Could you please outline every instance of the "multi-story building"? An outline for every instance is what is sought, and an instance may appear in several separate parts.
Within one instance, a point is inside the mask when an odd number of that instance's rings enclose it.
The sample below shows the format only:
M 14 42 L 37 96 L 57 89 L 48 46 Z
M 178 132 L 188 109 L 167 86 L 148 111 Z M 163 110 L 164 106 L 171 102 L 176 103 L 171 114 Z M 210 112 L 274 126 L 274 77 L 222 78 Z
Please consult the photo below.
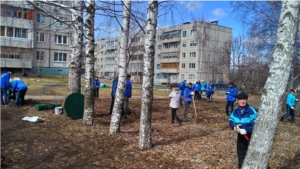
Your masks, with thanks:
M 30 5 L 25 1 L 1 1 L 1 37 L 0 35 L 1 43 L 1 70 L 9 70 L 13 69 L 18 72 L 22 69 L 27 69 L 27 72 L 33 73 L 52 74 L 68 74 L 69 60 L 71 49 L 71 38 L 72 33 L 71 30 L 66 23 L 60 22 L 50 17 L 47 17 Z M 60 8 L 48 5 L 44 3 L 39 3 L 38 5 L 46 10 L 50 11 L 55 17 L 59 17 L 61 20 L 70 21 L 71 17 L 70 13 Z M 57 2 L 68 6 L 71 1 L 57 1 Z
M 157 30 L 157 34 L 155 56 L 155 82 L 161 84 L 176 83 L 183 80 L 194 83 L 197 81 L 208 81 L 214 83 L 222 83 L 229 80 L 228 79 L 230 64 L 230 48 L 232 33 L 232 29 L 220 25 L 216 22 L 206 23 L 201 22 L 191 23 L 188 22 L 178 26 Z M 97 75 L 107 77 L 116 76 L 119 51 L 119 38 L 114 39 L 110 39 L 97 41 L 96 68 Z M 128 73 L 132 74 L 133 81 L 142 81 L 142 75 L 144 43 L 144 35 L 140 34 L 131 37 L 129 41 L 130 61 L 128 68 Z M 112 49 L 108 44 L 113 42 L 114 42 L 113 62 L 107 59 L 107 57 L 111 57 L 107 51 Z

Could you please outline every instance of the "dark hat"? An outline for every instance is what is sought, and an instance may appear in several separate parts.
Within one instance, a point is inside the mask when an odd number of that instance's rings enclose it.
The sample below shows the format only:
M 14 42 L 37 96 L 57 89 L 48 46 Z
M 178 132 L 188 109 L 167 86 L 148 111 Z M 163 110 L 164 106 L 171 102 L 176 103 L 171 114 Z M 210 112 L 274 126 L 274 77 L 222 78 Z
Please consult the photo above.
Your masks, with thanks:
M 294 93 L 296 92 L 292 89 L 291 88 L 290 92 L 294 92 Z
M 127 78 L 130 78 L 132 76 L 129 74 L 128 73 Z
M 189 84 L 188 82 L 188 85 L 192 85 L 191 81 Z
M 243 93 L 239 94 L 237 96 L 238 101 L 240 99 L 248 99 L 248 95 Z

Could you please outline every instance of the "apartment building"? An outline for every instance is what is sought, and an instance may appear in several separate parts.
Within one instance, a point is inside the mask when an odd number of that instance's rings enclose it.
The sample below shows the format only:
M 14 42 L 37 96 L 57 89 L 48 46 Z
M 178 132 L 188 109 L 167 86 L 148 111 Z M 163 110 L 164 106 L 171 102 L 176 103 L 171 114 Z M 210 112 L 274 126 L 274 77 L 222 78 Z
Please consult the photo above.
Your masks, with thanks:
M 209 23 L 198 22 L 194 23 L 187 22 L 180 25 L 157 30 L 156 48 L 155 57 L 155 78 L 154 80 L 156 84 L 163 84 L 176 83 L 186 79 L 189 82 L 195 83 L 196 81 L 218 83 L 223 83 L 228 81 L 229 70 L 230 66 L 230 47 L 232 36 L 232 29 L 218 25 L 217 21 Z M 117 69 L 119 50 L 119 44 L 120 38 L 111 39 L 101 40 L 96 42 L 97 48 L 95 55 L 96 57 L 96 75 L 104 77 L 112 77 L 116 75 Z M 132 76 L 133 81 L 142 81 L 143 62 L 144 42 L 144 34 L 138 34 L 130 37 L 129 43 L 130 59 L 128 71 Z
M 1 37 L 0 35 L 1 43 L 1 71 L 11 70 L 12 69 L 19 73 L 22 70 L 28 73 L 55 74 L 68 74 L 69 60 L 71 49 L 71 41 L 72 31 L 66 24 L 46 16 L 27 3 L 26 1 L 1 1 L 1 18 Z M 38 5 L 43 8 L 51 12 L 54 16 L 58 17 L 62 20 L 70 21 L 71 17 L 70 13 L 62 9 L 40 2 Z M 56 1 L 59 3 L 68 6 L 70 6 L 71 1 Z

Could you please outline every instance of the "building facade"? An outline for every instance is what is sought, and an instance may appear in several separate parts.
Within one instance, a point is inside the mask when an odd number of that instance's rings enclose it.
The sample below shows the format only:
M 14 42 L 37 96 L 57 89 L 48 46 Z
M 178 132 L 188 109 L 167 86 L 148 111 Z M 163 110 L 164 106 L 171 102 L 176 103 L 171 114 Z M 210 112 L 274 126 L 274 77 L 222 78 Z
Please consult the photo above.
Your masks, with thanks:
M 26 1 L 1 1 L 1 37 L 0 35 L 1 43 L 1 71 L 10 70 L 14 70 L 17 72 L 23 72 L 49 74 L 68 74 L 69 60 L 71 49 L 71 38 L 72 32 L 66 23 L 60 22 L 52 18 L 46 16 L 27 3 Z M 71 17 L 70 12 L 44 3 L 39 3 L 38 5 L 46 10 L 51 12 L 55 17 L 59 17 L 61 20 L 70 21 Z M 63 5 L 70 6 L 71 1 L 56 1 Z
M 228 81 L 229 70 L 230 66 L 230 53 L 232 34 L 232 29 L 218 25 L 218 22 L 204 23 L 206 22 L 200 22 L 190 23 L 188 22 L 181 25 L 157 30 L 155 57 L 155 84 L 161 84 L 178 83 L 179 81 L 186 80 L 193 83 L 197 81 L 216 83 L 223 83 Z M 96 59 L 96 74 L 101 77 L 107 77 L 111 78 L 117 74 L 118 56 L 120 52 L 119 47 L 120 38 L 116 38 L 112 39 L 101 40 L 96 42 L 97 49 L 95 53 Z M 138 82 L 142 81 L 144 44 L 144 34 L 139 34 L 130 37 L 129 44 L 129 53 L 130 61 L 128 65 L 128 73 L 132 75 L 134 81 Z

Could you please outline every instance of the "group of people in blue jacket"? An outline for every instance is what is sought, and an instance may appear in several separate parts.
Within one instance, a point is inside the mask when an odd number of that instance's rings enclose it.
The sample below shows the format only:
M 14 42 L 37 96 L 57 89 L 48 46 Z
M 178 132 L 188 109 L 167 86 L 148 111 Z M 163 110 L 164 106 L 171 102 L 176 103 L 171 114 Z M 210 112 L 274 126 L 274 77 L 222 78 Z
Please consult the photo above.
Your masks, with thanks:
M 1 76 L 0 89 L 1 87 L 1 105 L 6 107 L 10 105 L 9 102 L 9 97 L 11 96 L 15 96 L 14 99 L 14 105 L 15 107 L 24 105 L 24 99 L 28 88 L 26 84 L 19 78 L 17 78 L 17 77 L 12 80 L 12 83 L 10 83 L 12 75 L 14 75 L 14 71 L 10 71 L 5 73 Z

